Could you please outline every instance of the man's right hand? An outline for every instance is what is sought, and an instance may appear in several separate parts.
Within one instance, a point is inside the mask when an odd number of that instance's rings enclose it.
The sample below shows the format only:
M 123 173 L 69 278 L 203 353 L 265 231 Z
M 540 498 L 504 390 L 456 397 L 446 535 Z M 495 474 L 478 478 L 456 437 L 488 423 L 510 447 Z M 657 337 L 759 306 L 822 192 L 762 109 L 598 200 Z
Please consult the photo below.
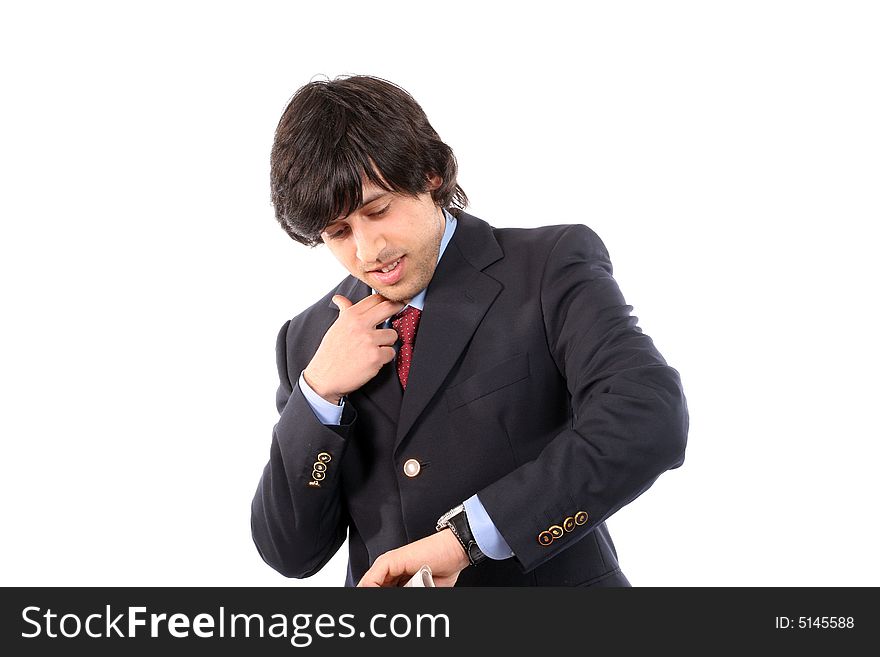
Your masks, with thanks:
M 376 376 L 383 365 L 394 359 L 395 351 L 393 346 L 399 336 L 393 328 L 379 329 L 375 327 L 405 308 L 405 303 L 388 300 L 380 294 L 372 294 L 354 305 L 348 298 L 335 294 L 332 300 L 339 309 L 339 316 L 326 333 L 312 360 L 303 372 L 304 379 L 316 393 L 329 402 L 337 404 L 342 397 L 359 388 Z

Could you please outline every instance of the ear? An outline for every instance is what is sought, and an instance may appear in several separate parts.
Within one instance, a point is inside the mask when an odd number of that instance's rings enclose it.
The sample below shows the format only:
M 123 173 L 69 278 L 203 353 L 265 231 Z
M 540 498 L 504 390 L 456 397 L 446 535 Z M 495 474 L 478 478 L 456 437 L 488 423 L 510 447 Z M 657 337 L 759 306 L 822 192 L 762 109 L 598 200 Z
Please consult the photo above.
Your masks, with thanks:
M 436 173 L 432 173 L 427 176 L 428 185 L 427 183 L 427 191 L 432 191 L 440 187 L 443 183 L 443 179 Z

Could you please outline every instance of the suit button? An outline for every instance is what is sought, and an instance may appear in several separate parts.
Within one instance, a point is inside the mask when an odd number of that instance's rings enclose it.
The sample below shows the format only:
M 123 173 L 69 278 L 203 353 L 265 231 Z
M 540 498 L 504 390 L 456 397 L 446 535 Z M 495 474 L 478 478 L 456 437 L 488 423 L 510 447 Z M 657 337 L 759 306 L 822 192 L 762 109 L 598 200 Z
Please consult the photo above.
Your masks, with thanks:
M 538 537 L 538 541 L 541 545 L 546 546 L 551 544 L 554 540 L 554 539 L 550 532 L 545 530 L 546 531 L 541 532 Z
M 418 460 L 414 459 L 408 459 L 403 466 L 403 471 L 405 475 L 411 478 L 415 477 L 419 474 L 421 469 L 421 465 Z
M 588 514 L 584 511 L 580 511 L 575 514 L 574 518 L 576 525 L 580 526 L 586 523 L 588 519 Z

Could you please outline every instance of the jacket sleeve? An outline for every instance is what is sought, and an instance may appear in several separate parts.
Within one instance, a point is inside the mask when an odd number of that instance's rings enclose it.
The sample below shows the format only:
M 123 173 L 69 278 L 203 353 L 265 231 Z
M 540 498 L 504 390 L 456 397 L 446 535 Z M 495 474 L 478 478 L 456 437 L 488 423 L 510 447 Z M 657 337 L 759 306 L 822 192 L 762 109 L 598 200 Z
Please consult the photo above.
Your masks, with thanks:
M 643 333 L 612 276 L 612 266 L 606 248 L 598 236 L 584 225 L 572 225 L 561 234 L 547 259 L 541 284 L 541 303 L 548 346 L 567 384 L 571 406 L 571 424 L 552 438 L 538 456 L 477 493 L 525 572 L 530 571 L 585 537 L 595 527 L 648 489 L 662 472 L 683 464 L 689 421 L 688 412 L 678 372 L 666 363 L 649 336 Z
M 273 430 L 269 461 L 265 467 L 252 503 L 251 514 L 251 527 L 253 539 L 262 558 L 273 568 L 287 577 L 304 578 L 315 574 L 331 559 L 346 538 L 347 514 L 340 489 L 340 466 L 347 442 L 356 421 L 356 409 L 347 402 L 340 426 L 326 426 L 318 420 L 299 387 L 298 372 L 288 372 L 288 340 L 296 341 L 297 337 L 292 324 L 295 319 L 285 323 L 278 335 L 276 347 L 276 358 L 280 382 L 276 395 L 276 404 L 280 417 Z

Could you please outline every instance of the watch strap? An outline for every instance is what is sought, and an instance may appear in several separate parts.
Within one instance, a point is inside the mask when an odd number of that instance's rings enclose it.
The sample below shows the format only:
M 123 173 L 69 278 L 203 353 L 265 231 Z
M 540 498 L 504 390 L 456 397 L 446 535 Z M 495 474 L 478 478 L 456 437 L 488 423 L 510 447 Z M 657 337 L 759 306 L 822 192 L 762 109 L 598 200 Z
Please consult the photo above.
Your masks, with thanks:
M 445 521 L 444 526 L 449 527 L 466 552 L 470 565 L 474 566 L 486 559 L 486 555 L 482 552 L 478 545 L 470 527 L 465 509 L 462 506 L 461 509 L 449 516 Z M 441 528 L 438 523 L 438 528 Z

